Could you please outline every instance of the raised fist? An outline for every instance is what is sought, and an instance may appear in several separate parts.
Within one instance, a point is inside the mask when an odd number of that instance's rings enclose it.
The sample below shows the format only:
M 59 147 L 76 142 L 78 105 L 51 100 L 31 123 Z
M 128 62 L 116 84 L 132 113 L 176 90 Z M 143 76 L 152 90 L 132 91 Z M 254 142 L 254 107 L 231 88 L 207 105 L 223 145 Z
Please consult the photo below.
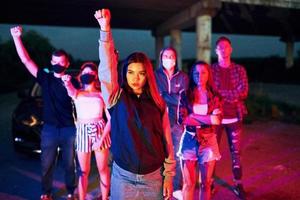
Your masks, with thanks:
M 61 78 L 64 83 L 67 84 L 71 81 L 71 76 L 67 74 L 66 74 L 61 77 Z
M 111 15 L 109 9 L 100 9 L 95 12 L 94 16 L 97 20 L 99 24 L 102 31 L 109 31 L 110 29 L 110 25 Z
M 217 108 L 218 109 L 214 109 L 212 113 L 214 115 L 216 115 L 221 114 L 221 110 Z
M 22 27 L 21 26 L 17 26 L 10 29 L 10 30 L 12 37 L 20 37 L 22 34 Z

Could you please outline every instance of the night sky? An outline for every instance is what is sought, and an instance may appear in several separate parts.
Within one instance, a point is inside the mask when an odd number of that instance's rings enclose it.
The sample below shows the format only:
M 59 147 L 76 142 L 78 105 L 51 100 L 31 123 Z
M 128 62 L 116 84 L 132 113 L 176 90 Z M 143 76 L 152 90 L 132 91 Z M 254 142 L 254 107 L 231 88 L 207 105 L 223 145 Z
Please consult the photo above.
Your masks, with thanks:
M 32 26 L 24 25 L 23 29 L 25 32 L 29 30 L 35 30 L 42 35 L 48 38 L 53 46 L 56 48 L 63 48 L 75 58 L 85 60 L 98 60 L 98 40 L 99 34 L 97 28 L 69 28 L 49 26 Z M 254 57 L 283 56 L 285 55 L 285 44 L 279 41 L 279 37 L 247 36 L 237 35 L 225 35 L 232 40 L 233 48 L 233 57 Z M 150 31 L 140 31 L 120 29 L 112 29 L 116 47 L 120 53 L 120 58 L 123 59 L 132 52 L 137 51 L 145 52 L 150 58 L 155 59 L 155 40 Z M 182 36 L 182 52 L 183 58 L 194 58 L 196 53 L 195 52 L 196 37 L 194 33 L 183 33 Z M 15 25 L 5 24 L 0 24 L 0 38 L 2 42 L 10 38 L 9 28 Z M 215 57 L 214 46 L 216 39 L 222 34 L 213 34 L 212 41 L 213 47 L 212 56 Z M 294 56 L 298 55 L 298 51 L 300 50 L 300 45 L 299 42 L 295 44 Z M 165 46 L 169 45 L 170 38 L 165 36 Z

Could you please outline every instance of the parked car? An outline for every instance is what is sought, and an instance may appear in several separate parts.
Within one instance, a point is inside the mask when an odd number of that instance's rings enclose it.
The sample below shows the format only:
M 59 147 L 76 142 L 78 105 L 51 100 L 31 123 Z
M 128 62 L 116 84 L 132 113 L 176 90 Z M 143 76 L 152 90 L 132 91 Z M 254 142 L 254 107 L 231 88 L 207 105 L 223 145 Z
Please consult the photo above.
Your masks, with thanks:
M 42 118 L 42 111 L 43 103 L 41 95 L 42 95 L 42 91 L 40 86 L 38 83 L 34 83 L 30 89 L 19 92 L 18 96 L 21 100 L 15 109 L 12 114 L 12 129 L 13 143 L 15 150 L 20 151 L 26 151 L 36 153 L 41 153 L 40 146 L 40 136 L 41 130 L 43 123 Z
M 13 145 L 15 150 L 24 152 L 41 153 L 40 143 L 41 141 L 40 136 L 43 124 L 42 115 L 43 106 L 42 93 L 42 88 L 36 81 L 30 88 L 22 91 L 18 93 L 18 96 L 21 100 L 14 110 L 12 114 L 12 129 Z M 78 70 L 72 70 L 67 72 L 74 76 L 78 73 Z

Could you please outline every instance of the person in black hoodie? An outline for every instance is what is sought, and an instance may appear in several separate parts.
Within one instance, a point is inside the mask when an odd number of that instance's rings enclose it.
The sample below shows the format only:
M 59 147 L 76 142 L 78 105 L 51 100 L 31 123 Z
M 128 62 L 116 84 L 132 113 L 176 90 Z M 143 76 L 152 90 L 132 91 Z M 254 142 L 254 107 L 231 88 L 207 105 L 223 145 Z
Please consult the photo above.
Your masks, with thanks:
M 171 47 L 167 47 L 162 49 L 160 53 L 158 69 L 155 72 L 156 80 L 160 93 L 167 105 L 168 109 L 168 113 L 171 127 L 171 131 L 172 139 L 174 147 L 174 152 L 178 151 L 180 139 L 182 135 L 183 131 L 183 127 L 177 123 L 177 111 L 179 100 L 179 95 L 181 91 L 187 90 L 188 86 L 188 76 L 182 71 L 178 69 L 177 60 L 177 54 L 175 49 Z M 180 165 L 180 161 L 179 157 L 176 157 L 176 174 L 174 178 L 173 185 L 174 190 L 173 197 L 180 199 L 182 195 L 181 193 L 182 185 L 182 175 Z

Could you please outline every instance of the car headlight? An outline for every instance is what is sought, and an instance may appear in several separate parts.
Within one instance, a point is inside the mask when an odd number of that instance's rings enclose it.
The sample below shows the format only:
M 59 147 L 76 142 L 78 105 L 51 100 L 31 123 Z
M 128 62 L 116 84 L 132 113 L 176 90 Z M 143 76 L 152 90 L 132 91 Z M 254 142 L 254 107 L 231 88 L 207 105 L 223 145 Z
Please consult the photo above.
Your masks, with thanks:
M 40 122 L 36 116 L 32 115 L 27 119 L 25 119 L 21 121 L 22 123 L 23 124 L 27 126 L 28 126 L 32 127 L 40 124 Z

